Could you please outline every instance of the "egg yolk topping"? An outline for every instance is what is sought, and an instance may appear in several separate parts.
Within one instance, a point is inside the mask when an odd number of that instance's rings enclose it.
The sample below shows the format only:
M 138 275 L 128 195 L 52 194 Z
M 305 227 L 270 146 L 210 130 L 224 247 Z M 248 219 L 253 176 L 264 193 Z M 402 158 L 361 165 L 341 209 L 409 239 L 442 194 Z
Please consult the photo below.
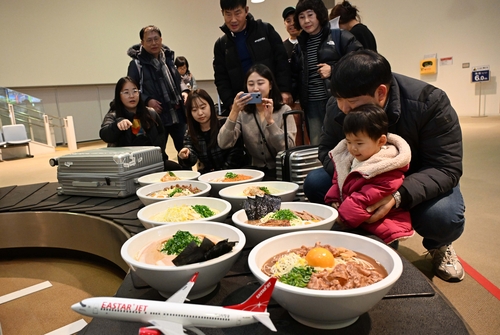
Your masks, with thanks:
M 319 247 L 315 247 L 310 250 L 305 257 L 307 262 L 310 266 L 317 267 L 327 268 L 331 268 L 334 266 L 335 262 L 333 254 L 325 248 Z

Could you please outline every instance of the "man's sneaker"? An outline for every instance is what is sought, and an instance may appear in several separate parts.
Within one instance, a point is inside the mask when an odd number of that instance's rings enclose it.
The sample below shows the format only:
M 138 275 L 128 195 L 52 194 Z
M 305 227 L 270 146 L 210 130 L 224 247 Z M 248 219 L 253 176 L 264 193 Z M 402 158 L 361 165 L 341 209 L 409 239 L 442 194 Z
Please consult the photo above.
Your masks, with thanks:
M 450 245 L 446 245 L 436 249 L 428 250 L 432 257 L 433 269 L 436 275 L 442 279 L 446 281 L 454 282 L 463 280 L 465 273 L 463 268 L 456 254 L 454 249 L 451 244 Z

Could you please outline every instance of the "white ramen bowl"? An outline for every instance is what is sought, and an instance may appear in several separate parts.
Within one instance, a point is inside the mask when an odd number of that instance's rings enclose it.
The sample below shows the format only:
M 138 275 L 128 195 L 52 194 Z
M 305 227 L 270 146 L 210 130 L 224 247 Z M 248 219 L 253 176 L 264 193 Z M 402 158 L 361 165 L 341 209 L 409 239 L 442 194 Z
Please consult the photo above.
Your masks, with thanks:
M 370 238 L 350 233 L 331 231 L 303 231 L 279 235 L 262 242 L 253 248 L 248 257 L 248 263 L 251 271 L 261 284 L 269 278 L 261 270 L 262 266 L 273 256 L 291 249 L 299 248 L 303 245 L 308 246 L 314 246 L 317 241 L 337 247 L 344 247 L 371 257 L 381 264 L 388 271 L 388 276 L 379 282 L 365 287 L 343 290 L 316 290 L 291 286 L 277 281 L 272 297 L 297 321 L 307 326 L 322 329 L 334 329 L 346 327 L 355 322 L 361 315 L 369 310 L 382 299 L 400 277 L 403 268 L 400 256 L 392 249 L 386 245 Z
M 121 255 L 123 259 L 136 274 L 149 285 L 160 292 L 162 296 L 167 297 L 171 296 L 188 282 L 195 272 L 199 272 L 196 282 L 188 296 L 189 299 L 196 299 L 206 295 L 214 290 L 219 282 L 227 273 L 237 259 L 245 245 L 246 240 L 244 234 L 236 228 L 223 223 L 203 221 L 173 224 L 166 226 L 162 226 L 146 230 L 133 236 L 124 243 L 121 249 Z M 179 266 L 153 265 L 141 262 L 136 259 L 139 252 L 148 244 L 174 235 L 179 230 L 188 231 L 192 234 L 207 234 L 237 242 L 232 251 L 219 257 L 203 262 Z
M 181 197 L 166 198 L 160 198 L 149 196 L 147 195 L 153 192 L 162 190 L 166 188 L 170 188 L 176 185 L 185 186 L 189 186 L 196 187 L 201 190 L 200 192 L 195 194 L 183 196 L 182 197 L 195 197 L 206 196 L 210 193 L 211 185 L 207 183 L 194 180 L 181 180 L 177 181 L 174 181 L 155 183 L 144 186 L 140 188 L 135 193 L 142 202 L 146 206 L 153 203 L 166 200 L 171 200 L 180 198 Z
M 163 182 L 160 179 L 168 173 L 165 171 L 163 172 L 159 172 L 150 174 L 143 176 L 142 176 L 137 180 L 141 186 L 149 185 L 150 184 Z M 182 180 L 196 180 L 200 175 L 200 173 L 196 171 L 186 170 L 177 170 L 173 171 L 170 172 L 172 172 L 178 177 Z
M 257 182 L 253 182 L 244 184 L 240 184 L 227 187 L 219 191 L 220 197 L 230 202 L 232 207 L 232 211 L 236 211 L 243 208 L 243 204 L 247 196 L 242 193 L 246 188 L 254 186 L 261 187 L 267 187 L 272 195 L 280 197 L 282 202 L 290 202 L 294 200 L 297 191 L 299 187 L 299 185 L 295 183 L 283 181 L 261 181 Z
M 222 199 L 207 197 L 181 197 L 179 198 L 153 203 L 144 207 L 138 211 L 137 216 L 144 227 L 148 229 L 157 226 L 166 225 L 170 225 L 177 222 L 165 222 L 152 220 L 151 217 L 159 213 L 163 212 L 172 207 L 177 207 L 185 204 L 189 206 L 198 205 L 204 205 L 212 209 L 218 210 L 220 212 L 213 216 L 207 218 L 192 220 L 191 221 L 214 221 L 223 222 L 227 217 L 231 209 L 230 203 Z M 182 221 L 185 222 L 190 222 L 188 221 Z
M 301 226 L 279 227 L 258 226 L 246 223 L 248 219 L 244 209 L 239 210 L 232 215 L 232 220 L 235 226 L 244 232 L 247 239 L 247 246 L 253 246 L 260 242 L 277 235 L 291 232 L 313 230 L 330 230 L 332 227 L 339 213 L 333 207 L 325 205 L 306 202 L 282 202 L 280 209 L 287 209 L 299 211 L 303 211 L 304 210 L 310 213 L 323 218 L 324 220 Z
M 212 196 L 219 197 L 219 191 L 224 188 L 235 185 L 242 184 L 259 181 L 263 179 L 264 175 L 262 171 L 251 169 L 232 169 L 228 170 L 223 170 L 211 172 L 202 175 L 198 177 L 198 180 L 211 184 L 212 188 L 210 193 Z M 246 180 L 230 182 L 218 182 L 213 180 L 219 179 L 224 177 L 228 172 L 244 175 L 251 176 L 252 178 Z

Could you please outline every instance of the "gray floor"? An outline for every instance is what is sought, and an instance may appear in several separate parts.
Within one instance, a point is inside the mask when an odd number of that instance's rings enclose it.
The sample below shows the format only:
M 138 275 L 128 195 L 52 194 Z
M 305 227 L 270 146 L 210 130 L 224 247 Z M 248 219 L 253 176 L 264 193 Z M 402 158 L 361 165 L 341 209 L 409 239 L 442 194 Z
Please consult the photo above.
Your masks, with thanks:
M 495 211 L 500 204 L 500 197 L 497 193 L 500 183 L 498 176 L 500 160 L 500 116 L 482 118 L 464 117 L 460 119 L 464 141 L 464 174 L 461 180 L 461 187 L 466 203 L 466 229 L 461 238 L 454 245 L 458 255 L 473 268 L 498 288 L 500 287 L 500 263 L 496 258 L 500 253 L 500 245 L 497 240 L 500 233 L 500 219 Z M 400 245 L 399 252 L 427 275 L 463 317 L 476 334 L 495 334 L 500 328 L 500 301 L 469 275 L 461 283 L 446 283 L 432 275 L 430 260 L 421 244 L 421 237 L 415 236 Z M 67 153 L 61 149 L 56 154 L 40 155 L 34 158 L 0 162 L 0 186 L 31 184 L 44 181 L 57 181 L 56 169 L 49 166 L 48 159 Z M 177 157 L 170 139 L 167 151 L 170 157 Z M 81 146 L 80 150 L 87 150 L 89 146 Z M 103 145 L 95 143 L 92 147 Z M 428 322 L 432 322 L 431 315 Z

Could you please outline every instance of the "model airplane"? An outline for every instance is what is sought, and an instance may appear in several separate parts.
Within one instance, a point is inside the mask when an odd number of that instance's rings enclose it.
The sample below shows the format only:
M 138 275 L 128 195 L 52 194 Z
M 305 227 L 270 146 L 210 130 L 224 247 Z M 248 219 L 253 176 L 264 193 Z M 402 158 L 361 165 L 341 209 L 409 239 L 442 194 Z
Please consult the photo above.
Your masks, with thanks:
M 168 335 L 184 335 L 184 328 L 199 334 L 204 334 L 195 327 L 222 328 L 247 325 L 256 322 L 260 322 L 272 331 L 277 331 L 267 312 L 267 308 L 277 278 L 271 278 L 266 282 L 249 298 L 243 303 L 224 307 L 193 304 L 183 304 L 195 282 L 199 273 L 195 273 L 188 283 L 173 295 L 166 302 L 112 297 L 98 297 L 85 299 L 71 307 L 75 311 L 86 316 L 107 318 L 116 320 L 141 322 L 151 324 L 152 326 L 140 328 L 139 335 L 163 334 Z

